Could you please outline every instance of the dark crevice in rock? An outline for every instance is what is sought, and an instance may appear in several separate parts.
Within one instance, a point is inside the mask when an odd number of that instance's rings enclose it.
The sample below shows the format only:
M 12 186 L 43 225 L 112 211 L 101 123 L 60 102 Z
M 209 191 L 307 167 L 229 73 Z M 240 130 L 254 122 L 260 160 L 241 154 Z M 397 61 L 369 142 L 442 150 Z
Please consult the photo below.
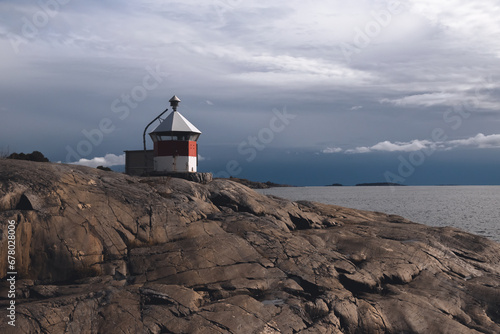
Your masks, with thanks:
M 144 305 L 175 305 L 173 302 L 163 297 L 150 295 L 144 298 Z
M 452 253 L 461 258 L 468 260 L 470 260 L 478 262 L 484 263 L 485 261 L 481 259 L 476 258 L 478 257 L 470 256 L 468 255 L 463 252 L 452 250 Z
M 227 331 L 229 333 L 233 333 L 229 328 L 213 320 L 211 320 L 207 318 L 200 315 L 201 317 L 210 323 L 218 328 L 219 328 L 224 331 Z
M 410 283 L 408 282 L 404 282 L 402 278 L 396 275 L 391 275 L 389 276 L 385 274 L 384 273 L 380 280 L 381 285 L 391 284 L 392 285 L 402 285 Z M 417 276 L 418 275 L 413 276 L 412 274 L 412 279 Z
M 15 208 L 15 210 L 34 210 L 34 209 L 31 202 L 30 201 L 27 197 L 27 196 L 23 194 L 20 198 Z
M 339 280 L 343 287 L 349 291 L 354 295 L 352 296 L 358 297 L 360 294 L 368 292 L 369 293 L 378 292 L 376 291 L 375 291 L 367 285 L 357 281 L 351 279 L 344 274 L 340 274 L 342 275 L 339 275 Z
M 489 318 L 495 323 L 500 323 L 500 302 L 499 302 L 495 304 L 497 305 L 490 305 L 493 307 L 489 307 L 486 309 L 486 313 Z
M 312 301 L 313 301 L 323 293 L 322 289 L 317 285 L 301 278 L 301 277 L 294 275 L 288 275 L 288 279 L 289 278 L 293 280 L 302 287 L 304 291 L 300 293 L 303 295 L 301 296 L 308 297 L 306 298 Z
M 169 330 L 166 326 L 162 325 L 157 324 L 159 325 L 158 326 L 160 330 L 159 334 L 175 334 L 175 333 Z
M 315 304 L 310 302 L 305 304 L 305 310 L 314 324 L 316 324 L 319 320 L 324 318 L 329 312 L 328 308 L 324 309 L 320 308 Z
M 210 199 L 214 205 L 218 207 L 220 210 L 223 206 L 224 207 L 228 208 L 236 212 L 242 211 L 243 212 L 252 212 L 250 211 L 245 211 L 243 207 L 240 208 L 231 198 L 225 195 L 221 194 L 216 194 L 216 195 L 210 198 Z
M 351 274 L 354 272 L 351 270 L 349 270 L 345 268 L 335 266 L 335 270 L 340 274 Z
M 207 299 L 211 302 L 214 302 L 224 298 L 220 295 L 220 290 L 206 287 L 207 286 L 201 286 L 199 287 L 192 287 L 192 290 L 196 292 L 198 292 L 202 294 L 206 294 Z
M 151 204 L 147 210 L 147 213 L 149 217 L 149 232 L 151 233 L 153 229 L 153 220 L 152 218 L 153 214 L 153 210 Z
M 115 227 L 114 228 L 114 229 L 119 236 L 122 240 L 123 242 L 127 247 L 127 253 L 129 252 L 131 247 L 130 248 L 130 243 L 127 237 L 124 232 L 119 229 Z
M 217 212 L 218 213 L 210 213 L 208 214 L 206 219 L 213 221 L 222 221 L 224 220 L 224 216 Z
M 262 301 L 266 299 L 266 295 L 268 295 L 268 292 L 264 290 L 258 289 L 248 288 L 249 294 L 251 297 L 258 301 Z
M 295 225 L 297 231 L 298 230 L 302 230 L 311 229 L 311 221 L 307 219 L 300 217 L 295 216 L 291 214 L 289 214 L 289 216 L 293 224 Z
M 262 216 L 265 214 L 257 211 L 253 208 L 251 204 L 250 204 L 244 200 L 239 201 L 225 194 L 218 193 L 209 198 L 210 200 L 215 206 L 221 210 L 227 208 L 235 212 L 244 213 L 249 213 L 256 216 Z

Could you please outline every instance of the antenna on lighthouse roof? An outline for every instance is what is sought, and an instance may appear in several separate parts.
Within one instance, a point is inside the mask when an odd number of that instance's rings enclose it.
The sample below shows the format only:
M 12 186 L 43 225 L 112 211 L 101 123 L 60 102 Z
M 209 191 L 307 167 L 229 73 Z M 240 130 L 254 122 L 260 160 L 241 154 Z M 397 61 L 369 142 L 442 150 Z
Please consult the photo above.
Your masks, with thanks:
M 177 111 L 177 107 L 180 101 L 181 103 L 181 100 L 175 95 L 174 95 L 169 101 L 172 108 L 174 112 Z

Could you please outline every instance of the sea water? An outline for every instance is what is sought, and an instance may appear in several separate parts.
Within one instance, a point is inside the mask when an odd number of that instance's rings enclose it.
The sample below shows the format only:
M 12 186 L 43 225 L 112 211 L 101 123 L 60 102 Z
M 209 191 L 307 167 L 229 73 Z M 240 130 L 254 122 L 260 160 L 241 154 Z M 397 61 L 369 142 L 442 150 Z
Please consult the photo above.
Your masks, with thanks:
M 262 189 L 258 192 L 277 196 L 292 200 L 306 200 L 358 209 L 388 213 L 402 216 L 412 221 L 438 227 L 449 226 L 456 227 L 491 239 L 500 242 L 500 186 L 400 186 L 396 187 L 384 186 L 350 187 L 295 187 Z

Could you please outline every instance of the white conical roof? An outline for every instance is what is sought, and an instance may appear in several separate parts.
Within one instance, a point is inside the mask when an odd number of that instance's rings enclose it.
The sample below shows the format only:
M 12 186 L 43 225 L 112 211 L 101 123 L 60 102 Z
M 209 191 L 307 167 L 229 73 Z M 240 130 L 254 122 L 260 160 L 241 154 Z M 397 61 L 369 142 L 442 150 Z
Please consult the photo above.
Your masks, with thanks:
M 201 134 L 201 131 L 199 130 L 183 116 L 178 112 L 174 111 L 164 120 L 159 124 L 157 128 L 150 133 L 176 132 L 188 132 Z

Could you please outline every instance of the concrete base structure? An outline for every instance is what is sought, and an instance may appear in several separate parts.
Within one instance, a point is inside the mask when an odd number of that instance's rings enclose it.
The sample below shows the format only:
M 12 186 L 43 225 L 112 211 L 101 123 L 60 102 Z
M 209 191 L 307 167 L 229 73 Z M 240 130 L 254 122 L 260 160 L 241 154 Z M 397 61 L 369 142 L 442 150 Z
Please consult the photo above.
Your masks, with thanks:
M 154 171 L 159 173 L 164 172 L 197 172 L 197 156 L 158 156 L 154 158 Z

